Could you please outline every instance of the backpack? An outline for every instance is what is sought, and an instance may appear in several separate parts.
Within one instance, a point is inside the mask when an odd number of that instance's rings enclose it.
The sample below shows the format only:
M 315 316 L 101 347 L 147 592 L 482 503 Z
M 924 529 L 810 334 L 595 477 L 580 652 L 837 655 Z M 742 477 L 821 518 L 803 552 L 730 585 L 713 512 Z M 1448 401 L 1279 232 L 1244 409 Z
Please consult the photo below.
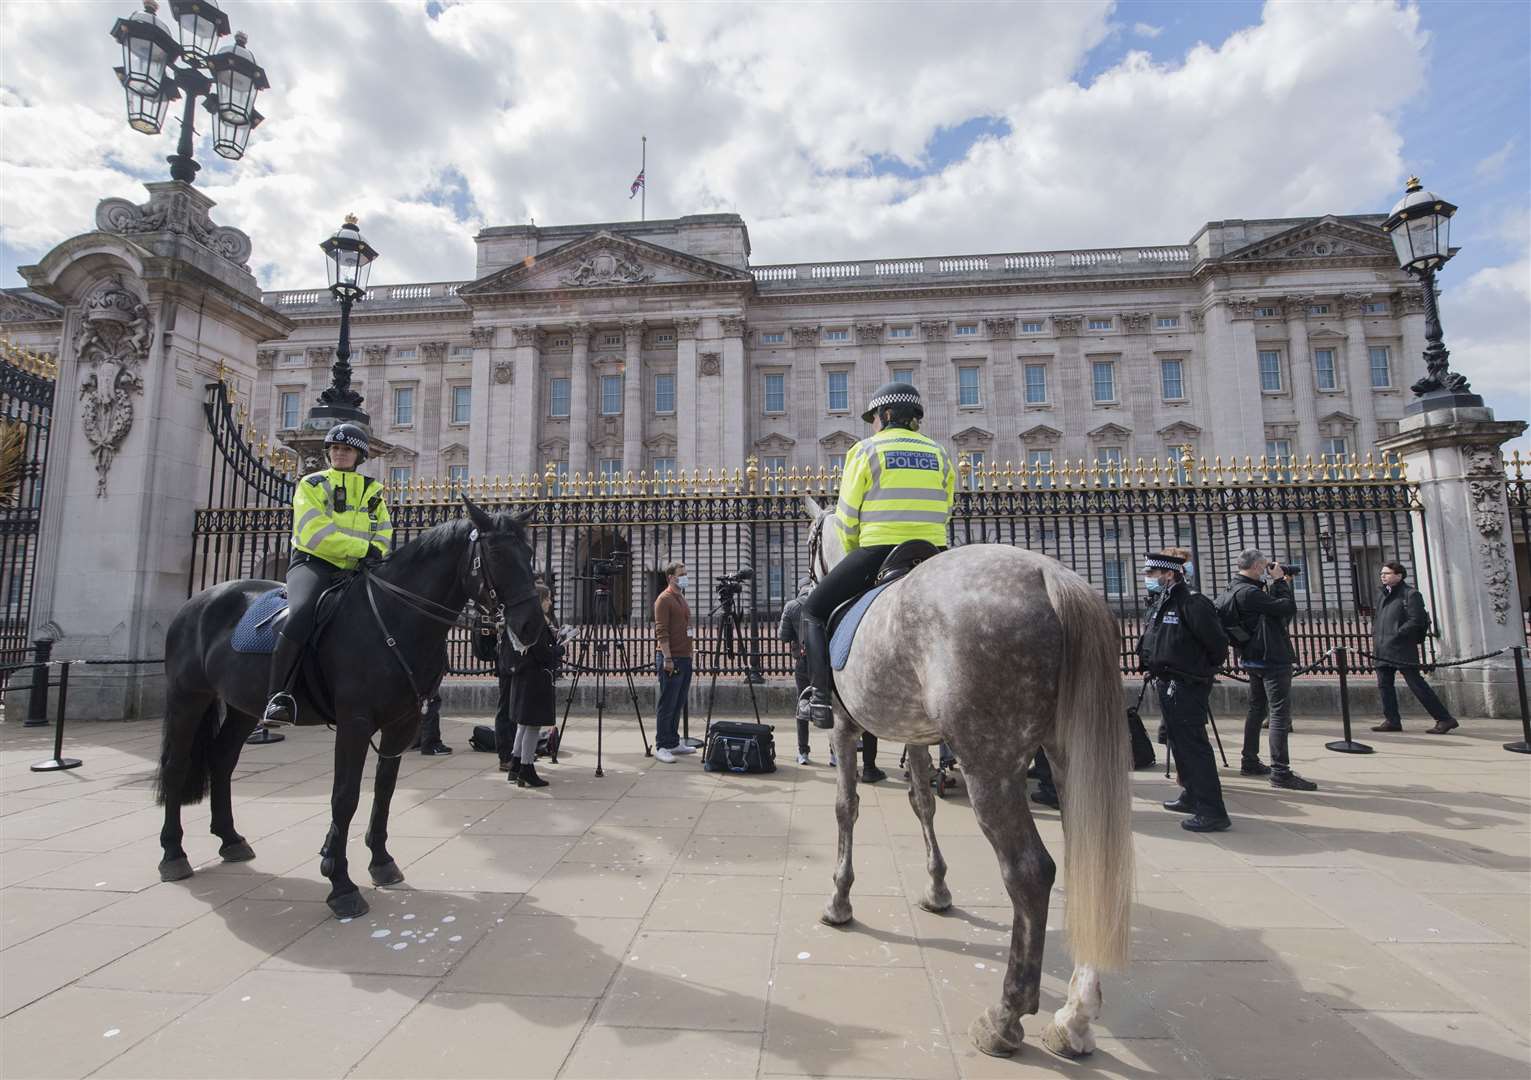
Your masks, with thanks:
M 1237 602 L 1237 587 L 1231 587 L 1217 597 L 1215 604 L 1223 629 L 1236 650 L 1244 652 L 1254 637 L 1243 625 L 1241 612 Z
M 766 773 L 775 772 L 773 727 L 769 725 L 744 722 L 716 721 L 708 729 L 702 755 L 703 769 L 709 772 Z

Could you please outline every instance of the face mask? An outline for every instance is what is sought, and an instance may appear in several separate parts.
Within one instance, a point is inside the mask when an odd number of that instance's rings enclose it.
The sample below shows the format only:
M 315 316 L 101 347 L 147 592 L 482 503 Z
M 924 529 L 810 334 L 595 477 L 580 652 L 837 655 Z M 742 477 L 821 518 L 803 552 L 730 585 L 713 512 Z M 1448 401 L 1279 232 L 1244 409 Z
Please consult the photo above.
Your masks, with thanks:
M 1162 590 L 1161 582 L 1156 577 L 1144 577 L 1143 583 L 1146 590 L 1152 593 L 1156 593 Z
M 1195 568 L 1194 563 L 1188 561 L 1184 565 L 1183 573 L 1187 578 L 1194 577 L 1195 573 Z
M 689 582 L 689 575 L 680 575 L 676 580 L 676 585 L 681 591 L 685 591 Z

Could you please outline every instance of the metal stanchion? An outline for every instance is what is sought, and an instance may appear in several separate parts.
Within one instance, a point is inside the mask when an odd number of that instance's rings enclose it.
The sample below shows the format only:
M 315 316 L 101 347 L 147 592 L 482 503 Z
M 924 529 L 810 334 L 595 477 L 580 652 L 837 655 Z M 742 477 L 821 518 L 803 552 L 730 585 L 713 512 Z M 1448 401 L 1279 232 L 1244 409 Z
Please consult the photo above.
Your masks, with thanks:
M 1344 739 L 1326 743 L 1326 748 L 1336 752 L 1358 754 L 1374 753 L 1374 748 L 1369 745 L 1357 742 L 1352 739 L 1350 706 L 1348 694 L 1348 647 L 1340 646 L 1336 650 L 1339 679 L 1342 720 Z
M 29 769 L 36 772 L 68 770 L 79 767 L 82 763 L 79 759 L 62 757 L 62 748 L 70 664 L 66 662 L 62 664 L 59 685 L 59 701 L 57 718 L 55 724 L 54 756 L 50 759 L 32 764 Z
M 1514 661 L 1523 735 L 1522 740 L 1503 744 L 1505 750 L 1524 754 L 1531 753 L 1531 712 L 1528 708 L 1527 688 L 1524 666 L 1525 646 L 1515 646 L 1512 650 Z
M 245 740 L 246 745 L 261 745 L 277 743 L 285 740 L 285 735 L 264 727 L 258 727 Z
M 48 722 L 47 714 L 49 675 L 48 663 L 51 659 L 52 640 L 40 639 L 34 642 L 34 662 L 27 716 L 23 724 L 24 727 L 46 726 Z

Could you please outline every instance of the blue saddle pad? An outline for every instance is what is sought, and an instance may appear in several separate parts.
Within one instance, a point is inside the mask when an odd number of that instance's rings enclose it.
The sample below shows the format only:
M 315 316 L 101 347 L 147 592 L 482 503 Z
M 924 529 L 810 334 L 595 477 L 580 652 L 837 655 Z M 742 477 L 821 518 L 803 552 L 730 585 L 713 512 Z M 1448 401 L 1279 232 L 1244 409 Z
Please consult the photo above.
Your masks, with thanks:
M 285 589 L 279 588 L 267 592 L 256 598 L 236 626 L 231 643 L 235 652 L 254 654 L 271 654 L 274 650 L 278 633 L 276 615 L 287 608 L 287 598 Z
M 855 635 L 866 612 L 881 593 L 901 578 L 894 581 L 878 586 L 863 595 L 847 610 L 835 629 L 830 644 L 830 653 L 832 668 L 837 671 L 842 670 L 847 663 Z

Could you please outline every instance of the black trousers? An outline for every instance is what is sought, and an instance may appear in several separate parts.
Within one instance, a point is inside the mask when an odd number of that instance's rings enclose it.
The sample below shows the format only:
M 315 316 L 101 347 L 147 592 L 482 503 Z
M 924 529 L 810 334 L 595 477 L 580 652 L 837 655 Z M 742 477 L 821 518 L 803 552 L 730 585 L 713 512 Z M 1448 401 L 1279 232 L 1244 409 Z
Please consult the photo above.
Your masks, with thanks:
M 322 559 L 305 553 L 295 553 L 290 563 L 286 577 L 286 589 L 288 597 L 288 615 L 282 634 L 296 643 L 306 643 L 312 633 L 316 619 L 318 598 L 324 591 L 346 572 Z
M 837 607 L 870 587 L 887 556 L 893 549 L 893 544 L 859 548 L 846 555 L 815 587 L 805 601 L 803 607 L 808 614 L 825 623 Z
M 806 656 L 799 658 L 795 664 L 794 675 L 797 692 L 800 698 L 811 682 Z M 805 718 L 797 719 L 797 732 L 798 752 L 803 753 L 809 753 L 809 721 Z
M 1269 750 L 1272 769 L 1278 774 L 1290 772 L 1289 739 L 1291 728 L 1290 696 L 1293 677 L 1292 665 L 1274 665 L 1266 668 L 1244 668 L 1250 682 L 1250 695 L 1241 757 L 1244 764 L 1258 760 L 1263 722 L 1269 717 Z
M 441 698 L 439 692 L 427 698 L 422 716 L 419 738 L 419 745 L 429 747 L 441 742 Z
M 1198 812 L 1214 817 L 1227 817 L 1226 810 L 1212 747 L 1207 735 L 1208 707 L 1211 686 L 1178 678 L 1156 679 L 1155 685 L 1171 749 L 1179 766 L 1186 797 Z
M 496 747 L 499 760 L 503 763 L 511 760 L 516 733 L 517 724 L 510 714 L 510 706 L 513 688 L 512 681 L 515 676 L 504 670 L 499 676 L 499 694 L 494 725 L 496 737 Z
M 1391 724 L 1401 724 L 1401 720 L 1395 686 L 1395 674 L 1402 674 L 1406 684 L 1431 717 L 1438 722 L 1449 723 L 1452 719 L 1449 712 L 1417 667 L 1395 667 L 1379 662 L 1376 666 L 1376 674 L 1384 719 Z

